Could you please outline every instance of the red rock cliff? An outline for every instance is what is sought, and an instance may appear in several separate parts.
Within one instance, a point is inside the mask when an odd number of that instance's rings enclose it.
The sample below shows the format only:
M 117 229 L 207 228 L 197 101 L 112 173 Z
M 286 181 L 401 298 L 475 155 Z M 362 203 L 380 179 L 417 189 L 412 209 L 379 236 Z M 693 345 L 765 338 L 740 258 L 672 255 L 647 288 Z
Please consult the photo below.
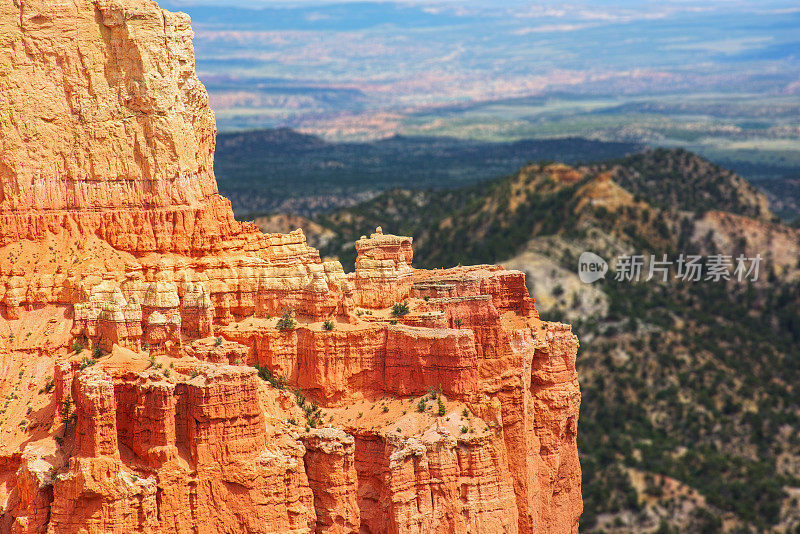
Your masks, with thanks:
M 0 85 L 3 89 L 0 113 L 0 245 L 21 239 L 38 239 L 64 228 L 74 234 L 94 233 L 121 250 L 190 252 L 244 245 L 247 232 L 233 220 L 228 201 L 218 195 L 212 168 L 216 129 L 205 90 L 195 74 L 191 24 L 187 15 L 160 10 L 151 0 L 89 0 L 44 2 L 27 1 L 5 2 L 0 7 Z
M 578 343 L 569 326 L 541 321 L 521 273 L 487 265 L 433 271 L 413 270 L 412 238 L 376 232 L 357 241 L 356 271 L 346 275 L 337 261 L 323 262 L 301 232 L 265 235 L 235 221 L 228 202 L 218 194 L 213 173 L 214 118 L 195 72 L 188 16 L 165 12 L 148 0 L 14 0 L 0 4 L 0 393 L 6 400 L 0 418 L 0 533 L 208 532 L 513 533 L 576 532 L 582 508 L 576 440 L 580 394 L 574 367 Z M 408 313 L 391 309 L 404 302 Z

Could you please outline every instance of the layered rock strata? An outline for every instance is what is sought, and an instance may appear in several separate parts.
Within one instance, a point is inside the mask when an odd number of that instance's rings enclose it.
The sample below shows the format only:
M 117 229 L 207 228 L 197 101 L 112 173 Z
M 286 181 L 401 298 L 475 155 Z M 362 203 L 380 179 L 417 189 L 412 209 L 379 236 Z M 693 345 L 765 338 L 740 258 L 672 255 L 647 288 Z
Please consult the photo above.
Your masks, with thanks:
M 214 118 L 195 73 L 189 17 L 164 11 L 148 0 L 23 1 L 0 5 L 0 375 L 0 520 L 0 533 L 357 532 L 361 533 L 576 532 L 582 507 L 576 439 L 580 393 L 574 366 L 578 343 L 569 326 L 540 320 L 522 273 L 489 265 L 430 271 L 413 269 L 412 238 L 377 232 L 356 242 L 356 272 L 347 274 L 337 261 L 322 261 L 301 232 L 265 234 L 235 221 L 228 202 L 218 194 L 213 172 Z
M 48 432 L 60 437 L 63 459 L 52 462 L 36 456 L 54 476 L 34 484 L 27 469 L 16 468 L 17 495 L 6 503 L 17 532 L 42 521 L 44 506 L 52 532 L 70 532 L 89 524 L 100 531 L 182 532 L 185 526 L 223 532 L 230 523 L 255 532 L 469 532 L 570 532 L 576 529 L 581 506 L 576 437 L 580 395 L 574 368 L 578 342 L 567 325 L 540 321 L 529 296 L 516 290 L 521 274 L 484 266 L 412 273 L 415 281 L 400 294 L 410 313 L 396 318 L 390 308 L 371 308 L 342 303 L 343 312 L 323 322 L 307 311 L 290 327 L 278 328 L 282 318 L 251 314 L 216 327 L 216 336 L 195 338 L 181 328 L 186 299 L 214 291 L 195 278 L 192 292 L 180 289 L 180 280 L 197 277 L 184 266 L 181 278 L 163 264 L 152 273 L 143 267 L 137 281 L 124 273 L 91 281 L 91 274 L 80 279 L 71 293 L 83 301 L 74 303 L 73 338 L 103 354 L 96 363 L 81 354 L 69 356 L 70 342 L 61 349 L 51 404 L 74 406 Z M 412 400 L 403 413 L 387 410 L 399 425 L 431 391 L 473 415 L 467 427 L 423 409 L 414 429 L 401 437 L 393 433 L 391 422 L 382 430 L 314 415 L 319 408 L 337 413 L 358 402 L 380 403 L 382 399 Z M 169 351 L 152 334 L 154 316 L 172 323 Z M 301 403 L 280 389 L 286 386 L 304 392 Z M 448 295 L 414 298 L 414 291 L 435 291 Z M 272 383 L 261 380 L 249 365 L 257 365 Z M 424 317 L 436 317 L 436 324 L 426 327 Z M 256 292 L 258 299 L 280 298 Z M 30 455 L 29 445 L 18 452 Z

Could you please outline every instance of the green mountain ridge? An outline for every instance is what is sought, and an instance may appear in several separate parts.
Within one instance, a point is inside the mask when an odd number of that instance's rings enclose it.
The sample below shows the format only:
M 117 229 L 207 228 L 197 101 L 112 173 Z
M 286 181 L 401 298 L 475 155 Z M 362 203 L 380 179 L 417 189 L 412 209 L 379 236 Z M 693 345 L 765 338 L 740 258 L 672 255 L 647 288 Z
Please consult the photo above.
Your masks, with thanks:
M 406 188 L 433 189 L 464 187 L 513 170 L 533 159 L 553 158 L 570 163 L 597 161 L 631 154 L 642 148 L 637 144 L 594 141 L 576 137 L 559 139 L 527 140 L 504 143 L 483 142 L 443 137 L 418 137 L 396 136 L 368 143 L 329 143 L 318 137 L 283 128 L 218 134 L 215 158 L 215 170 L 221 193 L 231 200 L 235 212 L 239 215 L 276 212 L 290 212 L 297 215 L 310 216 L 338 207 L 353 205 L 352 198 L 364 200 L 401 184 Z

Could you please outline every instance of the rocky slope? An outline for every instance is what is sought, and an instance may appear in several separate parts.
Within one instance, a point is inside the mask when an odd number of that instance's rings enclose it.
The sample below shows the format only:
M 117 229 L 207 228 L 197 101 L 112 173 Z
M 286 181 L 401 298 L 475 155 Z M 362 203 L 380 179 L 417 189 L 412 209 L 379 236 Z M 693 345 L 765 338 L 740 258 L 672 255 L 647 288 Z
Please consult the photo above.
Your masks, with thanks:
M 204 89 L 195 76 L 188 17 L 164 12 L 149 0 L 32 1 L 4 3 L 0 18 L 0 354 L 0 532 L 26 533 L 123 532 L 398 532 L 576 532 L 582 508 L 581 475 L 576 443 L 580 395 L 575 368 L 578 340 L 566 324 L 541 321 L 521 272 L 488 265 L 429 271 L 413 268 L 412 238 L 375 232 L 357 239 L 355 271 L 346 275 L 339 261 L 322 261 L 301 232 L 261 234 L 254 225 L 235 222 L 228 202 L 218 195 L 213 173 L 214 121 Z

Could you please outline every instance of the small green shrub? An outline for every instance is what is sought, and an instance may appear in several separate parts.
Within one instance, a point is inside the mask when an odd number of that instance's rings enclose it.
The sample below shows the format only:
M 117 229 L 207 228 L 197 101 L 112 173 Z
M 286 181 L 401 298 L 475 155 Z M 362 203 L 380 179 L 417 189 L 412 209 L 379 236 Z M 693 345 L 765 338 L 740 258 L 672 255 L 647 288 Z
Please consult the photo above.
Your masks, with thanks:
M 397 317 L 402 317 L 410 313 L 410 309 L 408 303 L 403 302 L 401 303 L 397 303 L 392 306 L 392 314 Z
M 295 399 L 298 405 L 304 411 L 306 418 L 307 428 L 316 428 L 322 424 L 322 413 L 316 401 L 313 401 L 307 404 L 305 395 L 298 389 L 294 391 Z
M 440 417 L 445 415 L 445 411 L 446 409 L 441 397 L 437 397 L 438 407 L 438 414 Z
M 328 331 L 330 331 L 334 330 L 335 326 L 335 325 L 334 321 L 329 319 L 323 322 L 323 328 Z
M 305 406 L 306 398 L 304 394 L 299 389 L 295 389 L 294 392 L 296 402 L 300 408 L 304 408 Z
M 39 391 L 39 393 L 50 393 L 54 388 L 54 379 L 52 376 L 48 376 L 46 380 L 45 384 Z
M 268 382 L 274 387 L 278 389 L 283 390 L 286 388 L 287 380 L 284 376 L 276 377 L 270 370 L 267 366 L 260 366 L 257 364 L 253 365 L 258 371 L 259 377 L 263 380 Z
M 278 330 L 283 331 L 290 331 L 295 329 L 296 323 L 291 316 L 291 310 L 284 309 L 281 317 L 278 321 L 276 326 Z
M 421 413 L 425 411 L 426 407 L 425 399 L 423 398 L 421 399 L 420 399 L 417 405 L 417 411 Z
M 70 420 L 72 403 L 71 398 L 69 394 L 67 394 L 62 403 L 61 412 L 62 423 L 66 425 L 69 424 Z
M 84 349 L 84 348 L 83 344 L 79 342 L 75 342 L 72 346 L 72 351 L 77 354 L 80 354 Z

